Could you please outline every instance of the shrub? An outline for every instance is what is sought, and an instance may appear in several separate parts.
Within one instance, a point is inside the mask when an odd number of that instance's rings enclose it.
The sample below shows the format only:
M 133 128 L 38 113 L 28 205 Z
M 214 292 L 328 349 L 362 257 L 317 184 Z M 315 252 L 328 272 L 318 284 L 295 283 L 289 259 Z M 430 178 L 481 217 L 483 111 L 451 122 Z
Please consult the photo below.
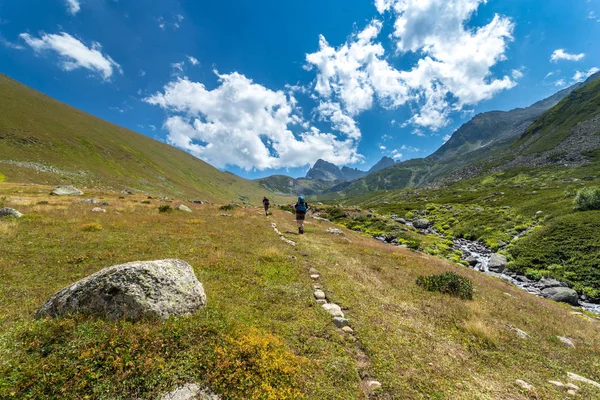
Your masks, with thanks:
M 37 205 L 46 205 L 50 203 L 47 201 L 39 201 L 38 200 Z
M 234 206 L 230 204 L 226 204 L 228 205 L 224 205 L 219 208 L 220 210 L 225 211 L 230 211 L 234 209 Z
M 148 200 L 142 200 L 141 203 L 144 204 L 149 204 L 152 203 Z
M 587 187 L 579 190 L 574 201 L 574 209 L 577 211 L 600 210 L 600 187 Z
M 81 227 L 83 231 L 90 232 L 94 232 L 101 231 L 103 228 L 101 224 L 95 222 L 93 223 L 83 224 Z
M 462 299 L 471 300 L 473 297 L 473 286 L 471 280 L 452 272 L 448 272 L 437 275 L 420 276 L 415 283 L 420 286 L 429 291 L 435 291 L 452 295 Z
M 168 213 L 173 211 L 173 209 L 168 205 L 162 205 L 158 207 L 159 213 Z
M 0 208 L 4 208 L 5 207 L 6 197 L 1 197 L 0 200 Z

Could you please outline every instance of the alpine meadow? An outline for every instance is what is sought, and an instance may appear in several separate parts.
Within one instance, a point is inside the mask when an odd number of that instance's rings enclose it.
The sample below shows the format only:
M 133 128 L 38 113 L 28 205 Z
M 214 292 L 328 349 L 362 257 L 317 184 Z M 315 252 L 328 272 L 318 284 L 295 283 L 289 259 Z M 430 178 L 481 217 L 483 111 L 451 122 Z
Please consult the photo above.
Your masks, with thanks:
M 369 399 L 509 400 L 600 399 L 600 68 L 600 50 L 591 38 L 600 36 L 600 3 L 594 0 L 568 5 L 538 0 L 510 5 L 499 0 L 377 0 L 360 3 L 306 1 L 299 3 L 198 2 L 178 0 L 140 4 L 131 1 L 29 0 L 0 6 L 0 399 L 202 400 Z

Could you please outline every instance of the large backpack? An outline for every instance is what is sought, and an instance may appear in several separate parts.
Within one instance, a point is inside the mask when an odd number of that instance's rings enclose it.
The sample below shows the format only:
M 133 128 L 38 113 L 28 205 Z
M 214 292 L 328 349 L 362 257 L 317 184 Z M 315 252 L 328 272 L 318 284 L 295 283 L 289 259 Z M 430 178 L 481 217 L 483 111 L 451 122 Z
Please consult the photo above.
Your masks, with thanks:
M 304 213 L 307 211 L 308 206 L 303 197 L 302 196 L 298 198 L 298 201 L 295 208 L 297 212 Z

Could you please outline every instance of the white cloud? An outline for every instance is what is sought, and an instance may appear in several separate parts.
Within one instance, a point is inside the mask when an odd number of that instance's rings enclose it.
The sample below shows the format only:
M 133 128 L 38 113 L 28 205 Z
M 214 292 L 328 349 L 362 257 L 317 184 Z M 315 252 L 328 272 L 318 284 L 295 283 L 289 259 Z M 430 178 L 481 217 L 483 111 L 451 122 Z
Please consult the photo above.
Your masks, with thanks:
M 595 73 L 600 72 L 600 68 L 594 67 L 586 71 L 576 71 L 572 79 L 573 82 L 580 82 L 585 80 Z
M 562 87 L 566 86 L 567 83 L 566 83 L 565 79 L 560 79 L 556 81 L 555 80 L 554 85 L 557 87 Z
M 178 74 L 183 72 L 184 68 L 184 61 L 177 63 L 171 63 L 170 65 L 173 71 L 173 74 Z
M 83 42 L 64 32 L 58 34 L 48 34 L 42 33 L 41 38 L 36 38 L 27 33 L 20 34 L 20 36 L 37 54 L 47 50 L 51 50 L 57 53 L 62 58 L 61 67 L 66 71 L 70 71 L 79 68 L 84 68 L 99 74 L 104 80 L 108 80 L 112 76 L 115 71 L 122 73 L 120 65 L 114 61 L 111 57 L 106 54 L 102 53 L 102 46 L 97 42 L 92 42 L 91 47 L 87 47 Z
M 148 125 L 152 131 L 155 131 L 156 130 L 156 126 L 151 124 Z
M 146 74 L 146 72 L 142 69 L 140 69 L 138 73 L 138 74 L 140 77 L 144 77 Z
M 382 141 L 386 141 L 392 139 L 392 136 L 387 134 L 384 134 L 381 138 Z
M 394 160 L 398 160 L 402 158 L 404 156 L 396 149 L 394 149 L 391 153 L 391 155 Z
M 579 61 L 585 57 L 585 53 L 575 54 L 571 54 L 567 52 L 563 49 L 558 49 L 553 52 L 551 56 L 550 61 L 555 63 L 561 60 L 574 61 Z
M 184 19 L 184 17 L 180 14 L 178 14 L 174 16 L 174 21 L 173 25 L 175 29 L 176 29 L 180 28 L 180 24 Z
M 384 150 L 386 150 L 386 146 L 381 145 L 380 144 L 379 149 L 383 151 Z
M 78 0 L 65 0 L 67 10 L 71 15 L 75 15 L 76 14 L 80 11 L 81 6 L 80 5 L 80 1 Z
M 524 77 L 524 73 L 523 73 L 522 69 L 513 69 L 511 74 L 514 80 L 518 80 Z
M 195 57 L 191 56 L 187 56 L 188 60 L 191 64 L 195 66 L 199 64 L 199 62 Z
M 447 134 L 443 136 L 443 141 L 444 143 L 448 141 L 451 137 L 451 135 Z
M 168 117 L 164 126 L 168 133 L 167 142 L 184 149 L 218 167 L 236 165 L 248 170 L 254 168 L 261 170 L 271 168 L 298 167 L 313 163 L 320 158 L 339 164 L 355 163 L 362 160 L 356 149 L 357 143 L 351 135 L 355 135 L 351 124 L 347 126 L 349 134 L 336 135 L 322 132 L 316 128 L 302 129 L 305 122 L 298 114 L 293 96 L 282 91 L 274 91 L 254 82 L 240 73 L 220 74 L 215 71 L 219 79 L 219 86 L 208 91 L 203 84 L 180 78 L 166 85 L 163 91 L 145 99 L 148 103 L 159 106 L 167 111 Z M 334 116 L 336 110 L 335 105 L 328 108 Z M 343 128 L 343 114 L 338 122 Z
M 419 152 L 420 150 L 421 149 L 412 146 L 402 145 L 400 149 L 402 150 L 406 150 L 412 152 Z
M 0 45 L 4 46 L 5 47 L 17 50 L 21 50 L 25 49 L 25 47 L 18 43 L 14 43 L 7 40 L 1 35 L 0 36 Z
M 384 57 L 385 53 L 383 46 L 376 41 L 382 27 L 382 22 L 373 21 L 362 31 L 355 34 L 342 46 L 334 49 L 321 35 L 319 51 L 306 56 L 307 69 L 316 68 L 317 75 L 314 87 L 317 94 L 323 98 L 340 102 L 348 115 L 353 116 L 372 107 L 376 98 L 384 108 L 392 109 L 407 104 L 417 107 L 409 122 L 415 125 L 436 130 L 446 125 L 451 112 L 490 98 L 500 91 L 514 87 L 516 83 L 508 75 L 498 79 L 491 78 L 491 68 L 504 59 L 508 42 L 512 40 L 513 23 L 509 19 L 496 15 L 489 24 L 478 28 L 464 28 L 472 15 L 484 0 L 376 0 L 375 4 L 379 12 L 393 11 L 396 18 L 394 36 L 399 54 L 411 52 L 421 57 L 411 70 L 399 70 L 391 66 Z
M 353 139 L 360 139 L 361 133 L 356 124 L 353 118 L 344 113 L 338 103 L 328 102 L 321 102 L 317 109 L 320 115 L 323 119 L 327 118 L 332 124 L 333 129 L 337 130 L 346 134 Z

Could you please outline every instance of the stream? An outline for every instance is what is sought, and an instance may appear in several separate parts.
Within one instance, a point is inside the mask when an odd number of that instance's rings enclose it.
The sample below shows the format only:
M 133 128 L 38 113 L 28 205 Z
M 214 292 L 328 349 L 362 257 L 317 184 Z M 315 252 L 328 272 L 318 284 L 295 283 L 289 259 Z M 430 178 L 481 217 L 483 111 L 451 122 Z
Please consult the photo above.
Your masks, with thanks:
M 495 277 L 499 277 L 528 292 L 537 296 L 541 296 L 541 288 L 538 281 L 531 280 L 524 276 L 508 270 L 501 273 L 491 272 L 488 268 L 488 264 L 494 252 L 482 243 L 463 239 L 454 239 L 454 248 L 463 251 L 463 257 L 470 265 L 474 269 Z M 579 304 L 582 308 L 593 313 L 600 314 L 600 304 L 596 304 L 585 302 L 580 296 Z

